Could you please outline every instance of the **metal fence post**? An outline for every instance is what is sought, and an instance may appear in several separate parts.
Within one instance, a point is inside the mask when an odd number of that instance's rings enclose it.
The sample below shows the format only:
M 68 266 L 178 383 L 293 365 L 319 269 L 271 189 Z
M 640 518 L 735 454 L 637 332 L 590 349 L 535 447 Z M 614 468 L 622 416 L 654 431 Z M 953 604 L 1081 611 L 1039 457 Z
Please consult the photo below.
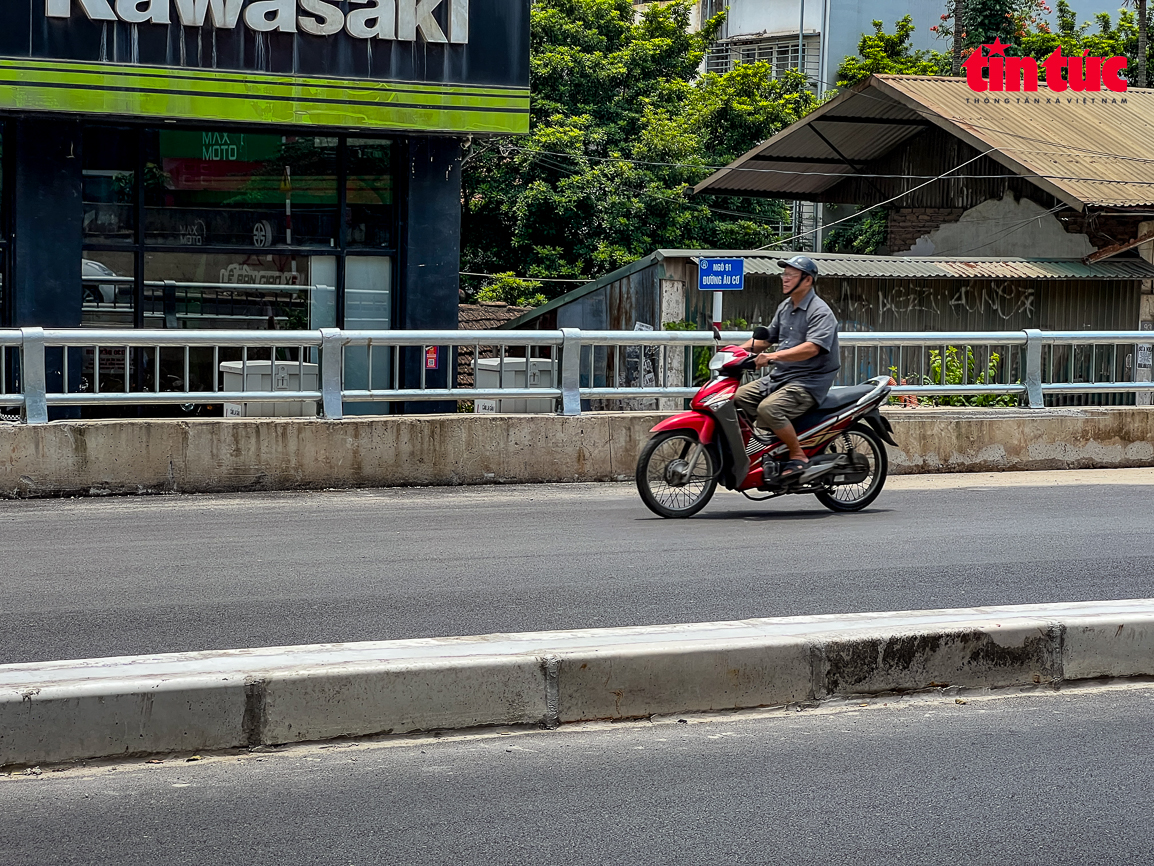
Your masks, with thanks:
M 31 425 L 46 424 L 48 420 L 46 393 L 46 367 L 44 337 L 44 329 L 39 327 L 20 328 L 22 337 L 20 383 L 24 398 L 24 415 L 26 423 Z
M 580 387 L 581 341 L 581 333 L 579 329 L 569 328 L 562 328 L 563 339 L 561 365 L 562 415 L 569 416 L 581 415 Z
M 167 329 L 175 329 L 179 328 L 179 324 L 176 311 L 176 306 L 177 302 L 176 293 L 177 283 L 172 280 L 165 280 L 163 290 L 164 327 Z
M 1044 408 L 1044 398 L 1042 390 L 1042 359 L 1043 337 L 1042 331 L 1035 329 L 1025 329 L 1026 339 L 1026 352 L 1025 383 L 1029 408 L 1035 409 Z
M 332 328 L 320 328 L 322 344 L 321 349 L 322 408 L 325 419 L 338 420 L 343 418 L 342 385 L 343 365 L 343 348 L 344 342 L 341 330 Z

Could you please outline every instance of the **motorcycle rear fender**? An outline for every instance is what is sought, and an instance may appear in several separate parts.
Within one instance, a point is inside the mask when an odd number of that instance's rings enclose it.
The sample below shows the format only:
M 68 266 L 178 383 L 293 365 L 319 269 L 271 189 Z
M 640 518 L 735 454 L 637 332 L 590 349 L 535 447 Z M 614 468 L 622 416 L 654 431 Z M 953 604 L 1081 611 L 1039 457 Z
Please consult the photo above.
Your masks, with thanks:
M 678 414 L 664 420 L 651 429 L 651 433 L 680 429 L 686 429 L 693 430 L 697 435 L 700 442 L 704 444 L 710 444 L 713 440 L 716 423 L 712 417 L 703 413 L 691 411 Z
M 863 419 L 883 441 L 897 448 L 898 444 L 894 439 L 892 435 L 892 427 L 888 419 L 881 415 L 879 411 L 875 409 L 863 417 Z

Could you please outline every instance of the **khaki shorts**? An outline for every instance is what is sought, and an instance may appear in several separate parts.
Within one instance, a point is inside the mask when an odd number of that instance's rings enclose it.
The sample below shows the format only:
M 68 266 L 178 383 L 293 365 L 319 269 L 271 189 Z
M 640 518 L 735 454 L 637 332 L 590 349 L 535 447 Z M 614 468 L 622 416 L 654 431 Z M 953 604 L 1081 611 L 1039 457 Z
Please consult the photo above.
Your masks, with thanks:
M 741 386 L 735 396 L 735 403 L 739 409 L 745 412 L 748 418 L 756 418 L 756 426 L 775 431 L 785 428 L 790 422 L 804 414 L 816 406 L 816 401 L 804 387 L 796 384 L 786 384 L 768 395 L 764 392 L 770 385 L 768 379 L 762 379 Z

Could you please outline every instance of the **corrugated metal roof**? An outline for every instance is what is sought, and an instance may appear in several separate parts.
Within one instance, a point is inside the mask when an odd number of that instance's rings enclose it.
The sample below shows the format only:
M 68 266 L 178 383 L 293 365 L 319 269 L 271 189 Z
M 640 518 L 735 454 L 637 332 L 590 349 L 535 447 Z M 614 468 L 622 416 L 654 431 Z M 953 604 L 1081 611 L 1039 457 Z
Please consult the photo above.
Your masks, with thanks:
M 1154 280 L 1154 266 L 1141 259 L 1109 259 L 1088 265 L 1077 259 L 1060 259 L 869 256 L 833 253 L 807 253 L 817 263 L 822 278 L 858 278 L 948 280 L 953 279 L 1080 280 Z M 745 259 L 746 273 L 777 276 L 783 272 L 777 261 L 796 255 L 795 251 L 739 250 L 662 249 L 627 266 L 567 293 L 500 326 L 504 329 L 520 327 L 595 291 L 669 259 L 697 259 L 701 257 L 739 257 Z
M 658 252 L 642 258 L 558 297 L 539 307 L 530 309 L 518 317 L 500 326 L 501 329 L 517 328 L 557 309 L 562 306 L 619 280 L 624 279 L 653 265 L 661 254 Z
M 696 185 L 694 192 L 742 192 L 799 197 L 821 193 L 854 172 L 841 158 L 855 164 L 873 160 L 932 124 L 952 133 L 1014 172 L 1075 207 L 1092 206 L 1125 207 L 1154 205 L 1154 90 L 1133 88 L 1123 94 L 1107 93 L 1078 97 L 1042 90 L 1035 94 L 976 95 L 962 78 L 878 75 L 847 91 Z
M 867 256 L 827 253 L 809 254 L 818 265 L 821 277 L 853 277 L 931 279 L 1016 279 L 1020 280 L 1101 279 L 1125 280 L 1154 279 L 1154 266 L 1140 259 L 1111 259 L 1088 265 L 1079 260 L 1052 259 Z M 666 258 L 726 257 L 731 256 L 745 258 L 746 273 L 778 275 L 783 272 L 777 261 L 797 254 L 789 251 L 719 251 L 663 250 L 659 254 Z

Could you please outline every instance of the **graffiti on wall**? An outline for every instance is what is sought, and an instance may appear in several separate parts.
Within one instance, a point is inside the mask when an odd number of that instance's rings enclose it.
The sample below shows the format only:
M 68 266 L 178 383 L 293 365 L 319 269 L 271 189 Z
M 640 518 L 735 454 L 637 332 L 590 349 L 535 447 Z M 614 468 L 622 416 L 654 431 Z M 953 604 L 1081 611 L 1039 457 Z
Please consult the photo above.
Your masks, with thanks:
M 878 323 L 879 318 L 888 315 L 903 317 L 919 313 L 939 317 L 958 317 L 969 314 L 987 316 L 1005 321 L 1014 318 L 1034 319 L 1036 309 L 1036 290 L 1032 285 L 1001 281 L 956 284 L 898 285 L 863 291 L 848 280 L 844 280 L 835 305 L 842 320 Z

